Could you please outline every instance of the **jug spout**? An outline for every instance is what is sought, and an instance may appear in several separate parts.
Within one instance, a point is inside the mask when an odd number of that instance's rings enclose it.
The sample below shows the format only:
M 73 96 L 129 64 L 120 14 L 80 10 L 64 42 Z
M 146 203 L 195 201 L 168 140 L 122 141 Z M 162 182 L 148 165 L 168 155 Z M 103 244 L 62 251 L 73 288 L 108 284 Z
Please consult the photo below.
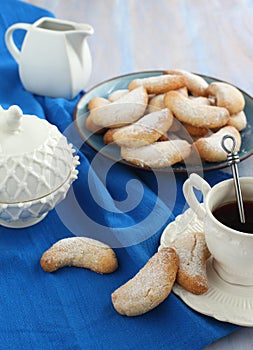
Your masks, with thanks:
M 76 33 L 77 32 L 83 33 L 82 34 L 85 38 L 86 36 L 94 34 L 94 29 L 91 25 L 87 24 L 81 24 L 77 23 L 75 26 Z
M 66 32 L 65 37 L 65 42 L 67 46 L 67 54 L 70 68 L 71 84 L 73 90 L 72 93 L 73 96 L 79 91 L 84 89 L 90 77 L 92 69 L 92 59 L 89 47 L 87 40 L 87 36 L 91 36 L 94 32 L 93 27 L 87 24 L 76 24 L 75 30 L 70 31 Z
M 75 54 L 77 59 L 82 63 L 86 60 L 86 56 L 90 54 L 88 45 L 86 41 L 87 37 L 93 34 L 95 32 L 94 31 L 93 27 L 87 24 L 76 24 L 75 26 L 75 30 L 67 32 L 66 33 L 67 44 L 68 44 L 71 52 L 72 50 Z
M 75 53 L 77 57 L 81 62 L 85 59 L 86 54 L 87 56 L 89 50 L 88 46 L 86 42 L 86 38 L 94 33 L 94 31 L 93 27 L 87 24 L 75 24 L 75 29 L 68 32 L 66 32 L 66 36 L 67 42 L 70 47 Z

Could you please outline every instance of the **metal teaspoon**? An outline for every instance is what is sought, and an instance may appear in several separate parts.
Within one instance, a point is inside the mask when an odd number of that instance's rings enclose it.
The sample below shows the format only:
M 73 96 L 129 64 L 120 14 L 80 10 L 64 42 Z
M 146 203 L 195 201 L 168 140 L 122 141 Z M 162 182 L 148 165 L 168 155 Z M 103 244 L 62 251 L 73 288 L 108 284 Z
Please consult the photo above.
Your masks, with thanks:
M 235 151 L 236 147 L 236 140 L 234 136 L 230 135 L 225 135 L 222 139 L 222 144 L 221 142 L 222 147 L 227 154 L 227 161 L 229 166 L 231 166 L 234 182 L 236 192 L 236 196 L 239 212 L 240 219 L 241 223 L 245 223 L 245 216 L 243 202 L 240 184 L 239 177 L 238 169 L 237 165 L 240 161 L 239 154 Z M 226 147 L 225 141 L 228 139 L 232 140 L 232 146 L 230 150 L 227 146 Z

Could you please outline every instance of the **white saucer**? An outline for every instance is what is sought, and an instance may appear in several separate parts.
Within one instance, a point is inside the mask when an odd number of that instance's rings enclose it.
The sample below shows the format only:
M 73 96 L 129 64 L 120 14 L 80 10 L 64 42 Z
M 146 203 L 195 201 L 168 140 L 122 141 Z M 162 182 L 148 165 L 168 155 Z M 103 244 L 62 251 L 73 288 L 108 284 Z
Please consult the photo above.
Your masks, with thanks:
M 206 315 L 211 316 L 218 320 L 244 326 L 253 326 L 253 286 L 246 286 L 231 284 L 224 281 L 214 270 L 211 257 L 207 262 L 207 271 L 209 288 L 207 292 L 201 295 L 196 295 L 189 292 L 177 284 L 174 285 L 173 290 L 187 305 L 196 311 Z M 174 239 L 183 232 L 193 232 L 197 230 L 203 230 L 203 224 L 192 210 L 188 209 L 186 212 L 178 216 L 175 221 L 169 224 L 162 233 L 159 249 L 163 247 L 169 246 Z

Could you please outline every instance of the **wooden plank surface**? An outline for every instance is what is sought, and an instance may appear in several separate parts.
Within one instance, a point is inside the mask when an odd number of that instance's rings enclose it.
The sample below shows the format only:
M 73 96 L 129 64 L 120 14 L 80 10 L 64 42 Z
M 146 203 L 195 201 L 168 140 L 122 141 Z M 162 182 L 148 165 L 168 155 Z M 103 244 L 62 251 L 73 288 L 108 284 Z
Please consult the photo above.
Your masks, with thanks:
M 234 84 L 253 96 L 253 0 L 214 0 L 210 1 L 196 0 L 84 0 L 25 0 L 26 2 L 49 9 L 59 18 L 92 24 L 96 33 L 88 39 L 93 58 L 93 71 L 87 89 L 108 78 L 135 71 L 176 68 L 180 68 L 218 78 Z M 253 350 L 253 328 L 243 328 L 205 348 L 211 350 Z M 242 175 L 253 176 L 253 157 L 244 162 L 240 170 Z

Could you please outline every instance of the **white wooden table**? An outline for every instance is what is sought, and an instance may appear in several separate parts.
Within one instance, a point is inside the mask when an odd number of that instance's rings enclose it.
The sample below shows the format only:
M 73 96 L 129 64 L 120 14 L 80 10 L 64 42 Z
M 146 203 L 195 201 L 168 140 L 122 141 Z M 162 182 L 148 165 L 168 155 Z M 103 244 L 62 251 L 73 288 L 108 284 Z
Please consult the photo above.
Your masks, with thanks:
M 253 96 L 253 0 L 214 0 L 210 1 L 192 0 L 86 0 L 23 0 L 29 3 L 51 10 L 59 18 L 92 24 L 96 33 L 88 39 L 93 58 L 93 71 L 92 76 L 88 84 L 87 89 L 104 80 L 122 74 L 136 71 L 160 69 L 180 68 L 218 78 L 232 83 Z M 211 350 L 246 350 L 253 349 L 253 328 L 243 328 L 205 348 Z M 242 163 L 240 170 L 241 175 L 253 176 L 253 159 L 252 157 Z

